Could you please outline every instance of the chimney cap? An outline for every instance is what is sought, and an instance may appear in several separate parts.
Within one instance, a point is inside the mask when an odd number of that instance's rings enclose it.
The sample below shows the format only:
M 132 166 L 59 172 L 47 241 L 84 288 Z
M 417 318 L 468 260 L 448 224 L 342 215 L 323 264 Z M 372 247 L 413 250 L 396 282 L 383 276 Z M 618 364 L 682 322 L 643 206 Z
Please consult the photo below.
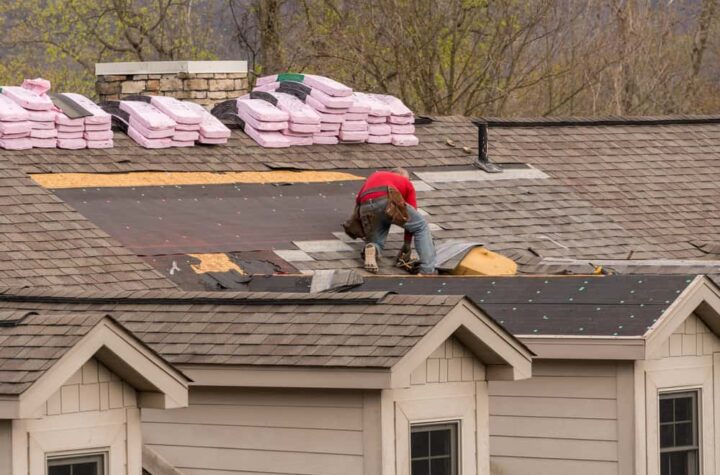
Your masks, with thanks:
M 247 61 L 152 61 L 148 62 L 127 62 L 97 63 L 95 66 L 95 76 L 114 75 L 155 74 L 163 74 L 186 73 L 195 74 L 218 73 L 247 73 Z

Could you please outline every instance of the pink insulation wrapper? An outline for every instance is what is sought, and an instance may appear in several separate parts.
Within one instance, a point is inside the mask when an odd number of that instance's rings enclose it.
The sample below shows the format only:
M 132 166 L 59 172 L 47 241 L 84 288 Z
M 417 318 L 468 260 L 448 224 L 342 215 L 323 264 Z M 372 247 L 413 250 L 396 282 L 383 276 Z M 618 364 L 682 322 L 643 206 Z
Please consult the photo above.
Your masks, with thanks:
M 329 132 L 338 133 L 340 130 L 342 124 L 340 123 L 328 123 L 324 122 L 322 123 L 321 124 L 321 132 Z
M 35 138 L 31 137 L 32 148 L 57 148 L 57 138 Z
M 88 140 L 87 143 L 87 148 L 90 149 L 104 149 L 113 148 L 114 144 L 113 140 L 104 140 L 98 141 L 92 140 Z
M 352 96 L 338 97 L 331 96 L 319 89 L 313 88 L 311 92 L 310 96 L 325 106 L 330 108 L 347 109 L 353 106 L 354 101 Z
M 321 121 L 327 123 L 341 124 L 344 120 L 344 114 L 329 114 L 321 112 L 318 112 L 321 118 Z
M 315 134 L 317 135 L 313 135 L 313 143 L 315 144 L 330 145 L 334 145 L 339 143 L 337 136 L 327 136 L 319 135 Z
M 2 86 L 2 93 L 25 109 L 34 110 L 44 110 L 48 111 L 53 109 L 53 104 L 50 98 L 45 95 L 39 95 L 32 91 L 21 87 L 11 86 Z
M 195 141 L 188 141 L 174 140 L 175 139 L 171 140 L 171 146 L 174 147 L 194 147 L 195 143 Z
M 366 120 L 369 124 L 383 124 L 387 123 L 387 117 L 369 115 Z
M 412 124 L 405 125 L 389 124 L 392 134 L 403 135 L 411 135 L 415 134 L 415 126 Z
M 0 148 L 8 150 L 26 150 L 32 148 L 32 143 L 30 138 L 0 138 Z
M 200 124 L 187 124 L 177 123 L 175 129 L 177 131 L 199 131 L 200 129 Z
M 359 104 L 370 109 L 368 112 L 371 116 L 386 117 L 391 116 L 391 107 L 371 94 L 359 92 L 353 93 L 354 104 Z
M 32 129 L 39 129 L 46 130 L 55 129 L 56 127 L 54 122 L 55 121 L 51 122 L 29 121 L 30 125 Z
M 306 104 L 311 107 L 319 113 L 332 114 L 344 114 L 348 112 L 348 108 L 335 108 L 327 106 L 321 103 L 312 97 L 308 95 L 305 100 Z
M 199 124 L 202 120 L 202 115 L 195 110 L 186 103 L 169 96 L 153 96 L 150 103 L 171 118 L 177 123 L 188 124 Z
M 60 139 L 68 140 L 73 139 L 83 139 L 84 132 L 80 131 L 70 132 L 66 132 L 58 131 L 57 134 L 57 138 Z
M 368 131 L 368 123 L 365 121 L 346 121 L 341 125 L 341 130 L 346 131 Z
M 31 126 L 30 122 L 26 121 L 20 121 L 18 122 L 0 122 L 0 134 L 23 134 L 28 135 L 31 130 Z
M 154 130 L 161 130 L 174 129 L 176 122 L 151 104 L 137 101 L 120 101 L 120 109 L 126 112 L 130 115 L 130 120 L 135 119 L 136 123 L 142 124 L 145 129 Z
M 295 96 L 285 93 L 279 92 L 271 93 L 277 100 L 277 108 L 288 113 L 290 117 L 290 122 L 297 124 L 320 124 L 321 120 L 319 114 L 309 105 L 303 102 Z
M 281 110 L 268 102 L 264 100 L 258 99 L 241 98 L 237 100 L 238 116 L 241 112 L 261 122 L 285 122 L 289 121 L 289 114 L 286 112 Z
M 86 148 L 87 144 L 85 140 L 81 138 L 69 139 L 65 139 L 57 138 L 57 147 L 63 149 L 69 149 L 73 150 L 82 149 Z
M 41 78 L 37 78 L 33 79 L 25 79 L 20 87 L 31 91 L 38 95 L 43 95 L 47 93 L 51 88 L 51 84 L 48 80 Z
M 227 144 L 228 139 L 226 138 L 219 138 L 205 137 L 201 135 L 199 141 L 198 139 L 198 143 L 209 145 L 218 145 Z
M 371 135 L 391 135 L 391 128 L 389 124 L 370 124 L 368 130 Z
M 5 95 L 0 94 L 0 121 L 7 122 L 17 122 L 29 120 L 29 114 L 25 109 Z
M 289 130 L 293 132 L 300 133 L 308 133 L 312 134 L 321 131 L 321 127 L 320 123 L 315 124 L 311 124 L 295 123 L 291 121 L 289 124 Z
M 323 76 L 311 75 L 305 74 L 303 82 L 312 88 L 317 89 L 331 96 L 342 97 L 351 96 L 353 92 L 351 88 L 343 84 Z
M 292 143 L 290 138 L 278 132 L 268 132 L 260 131 L 246 124 L 244 130 L 246 134 L 255 140 L 260 146 L 268 148 L 284 148 L 289 147 Z
M 53 122 L 54 124 L 57 112 L 53 110 L 47 110 L 45 111 L 27 111 L 29 116 L 29 121 L 40 122 Z
M 144 123 L 140 121 L 137 117 L 131 115 L 130 117 L 129 124 L 135 131 L 141 134 L 145 137 L 149 139 L 159 139 L 171 137 L 176 133 L 174 127 L 167 128 L 163 129 L 150 129 L 146 127 Z
M 370 135 L 368 138 L 367 142 L 373 144 L 391 144 L 392 142 L 392 136 L 390 135 Z
M 347 112 L 345 115 L 345 120 L 348 121 L 358 120 L 367 121 L 368 115 L 368 113 L 363 113 Z
M 199 139 L 200 135 L 197 131 L 177 131 L 177 129 L 172 137 L 173 142 L 193 142 Z
M 106 130 L 104 131 L 85 131 L 83 134 L 83 138 L 88 141 L 107 141 L 113 139 L 114 135 L 112 130 Z
M 415 146 L 419 144 L 419 139 L 414 135 L 392 135 L 392 144 L 396 146 Z
M 369 94 L 374 98 L 387 105 L 390 109 L 392 115 L 399 116 L 412 116 L 413 112 L 398 98 L 390 95 L 376 94 Z
M 403 125 L 407 125 L 414 124 L 415 119 L 413 115 L 400 116 L 396 115 L 392 115 L 388 118 L 388 122 L 392 124 Z
M 339 134 L 340 140 L 345 141 L 366 141 L 369 135 L 367 131 L 349 131 L 341 130 Z
M 139 132 L 131 126 L 128 129 L 128 135 L 137 143 L 145 148 L 153 149 L 164 148 L 170 148 L 172 145 L 172 140 L 169 138 L 151 139 L 144 136 Z
M 259 120 L 248 113 L 250 112 L 244 109 L 238 112 L 238 117 L 240 117 L 246 124 L 259 131 L 279 131 L 288 128 L 288 121 L 265 121 Z
M 199 127 L 201 138 L 226 139 L 231 136 L 231 131 L 218 119 L 200 105 L 193 103 L 189 103 L 190 106 L 202 114 L 202 121 Z M 210 142 L 202 142 L 206 144 Z
M 111 123 L 111 115 L 105 111 L 88 98 L 82 95 L 74 93 L 65 93 L 63 94 L 92 114 L 92 115 L 84 118 L 84 122 L 87 126 L 91 124 L 96 125 L 106 124 L 109 126 Z
M 69 118 L 65 113 L 59 112 L 55 114 L 55 123 L 58 125 L 67 126 L 80 127 L 84 129 L 84 118 L 73 119 Z
M 32 129 L 29 134 L 31 138 L 45 139 L 58 138 L 58 133 L 57 129 L 50 129 L 46 130 L 40 129 Z

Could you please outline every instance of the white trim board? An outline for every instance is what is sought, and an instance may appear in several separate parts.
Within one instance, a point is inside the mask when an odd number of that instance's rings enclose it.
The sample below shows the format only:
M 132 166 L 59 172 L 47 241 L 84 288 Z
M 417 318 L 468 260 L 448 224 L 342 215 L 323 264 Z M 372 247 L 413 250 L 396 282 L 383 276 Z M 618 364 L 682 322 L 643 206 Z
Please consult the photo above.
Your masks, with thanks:
M 160 74 L 187 73 L 193 74 L 214 73 L 248 73 L 248 68 L 247 61 L 150 61 L 146 62 L 127 62 L 97 63 L 95 66 L 95 76 L 114 75 Z

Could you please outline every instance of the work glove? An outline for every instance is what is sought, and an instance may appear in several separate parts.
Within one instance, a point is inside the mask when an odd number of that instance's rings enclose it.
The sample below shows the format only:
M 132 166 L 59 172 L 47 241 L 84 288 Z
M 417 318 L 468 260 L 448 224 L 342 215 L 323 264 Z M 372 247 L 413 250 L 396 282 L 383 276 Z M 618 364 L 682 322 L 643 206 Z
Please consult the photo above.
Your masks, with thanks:
M 404 242 L 402 247 L 399 252 L 396 259 L 396 265 L 399 267 L 403 267 L 407 265 L 412 259 L 411 254 L 411 246 L 410 242 Z

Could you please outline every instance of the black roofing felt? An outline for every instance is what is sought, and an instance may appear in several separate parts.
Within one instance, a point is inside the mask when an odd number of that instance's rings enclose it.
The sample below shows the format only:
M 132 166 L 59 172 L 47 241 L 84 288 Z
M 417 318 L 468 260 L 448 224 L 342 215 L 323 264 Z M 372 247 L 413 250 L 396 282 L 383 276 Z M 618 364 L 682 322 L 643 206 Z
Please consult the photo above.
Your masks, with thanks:
M 514 335 L 640 336 L 645 333 L 693 280 L 695 276 L 661 275 L 613 275 L 609 276 L 518 277 L 368 277 L 362 285 L 349 291 L 375 291 L 380 290 L 413 295 L 465 295 Z M 254 291 L 310 291 L 310 277 L 288 277 L 260 278 L 256 277 L 247 285 Z
M 361 184 L 358 180 L 327 183 L 301 183 L 289 185 L 251 184 L 61 189 L 53 190 L 55 194 L 128 248 L 141 255 L 246 251 L 295 248 L 291 241 L 334 239 L 333 232 L 342 231 L 341 224 L 352 209 L 355 195 Z

